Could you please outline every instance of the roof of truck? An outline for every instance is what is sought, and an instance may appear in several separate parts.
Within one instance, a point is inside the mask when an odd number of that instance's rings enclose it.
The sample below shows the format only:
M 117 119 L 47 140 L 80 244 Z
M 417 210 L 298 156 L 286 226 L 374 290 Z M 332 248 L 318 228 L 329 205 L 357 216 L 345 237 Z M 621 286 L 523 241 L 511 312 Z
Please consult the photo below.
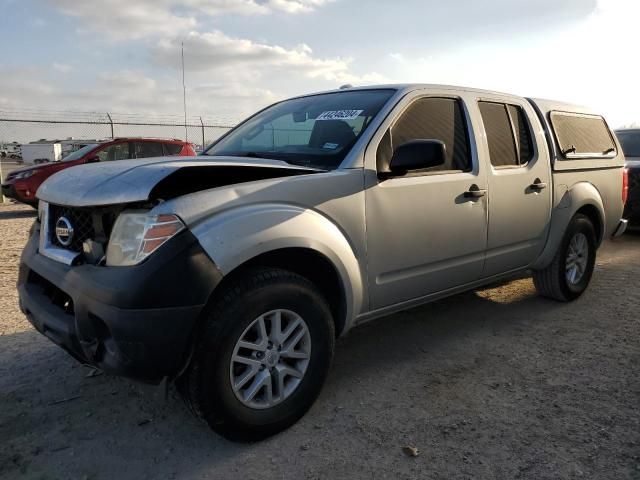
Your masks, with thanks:
M 526 98 L 516 94 L 462 86 L 439 84 L 417 83 L 402 83 L 400 84 L 391 84 L 373 85 L 353 87 L 354 86 L 346 86 L 323 93 L 359 90 L 384 89 L 393 89 L 407 93 L 413 91 L 425 89 L 462 91 L 480 94 L 506 96 Z M 536 98 L 530 98 L 530 100 L 537 104 L 542 111 L 548 112 L 554 110 L 564 110 L 579 113 L 589 114 L 594 112 L 588 107 L 555 100 Z
M 401 91 L 411 91 L 423 89 L 457 90 L 489 94 L 506 95 L 514 95 L 505 93 L 468 87 L 451 85 L 439 84 L 405 83 L 401 84 L 388 84 L 359 86 L 347 86 L 337 89 L 330 90 L 330 92 L 336 92 L 352 90 L 388 89 L 393 89 Z

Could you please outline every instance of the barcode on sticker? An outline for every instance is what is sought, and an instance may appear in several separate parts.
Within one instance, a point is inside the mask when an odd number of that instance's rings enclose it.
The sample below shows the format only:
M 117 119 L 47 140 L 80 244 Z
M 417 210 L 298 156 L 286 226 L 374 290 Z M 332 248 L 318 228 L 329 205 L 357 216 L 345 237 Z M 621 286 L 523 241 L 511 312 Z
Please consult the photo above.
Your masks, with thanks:
M 320 114 L 316 119 L 316 121 L 331 120 L 352 120 L 357 118 L 364 110 L 341 110 L 339 111 L 326 111 Z

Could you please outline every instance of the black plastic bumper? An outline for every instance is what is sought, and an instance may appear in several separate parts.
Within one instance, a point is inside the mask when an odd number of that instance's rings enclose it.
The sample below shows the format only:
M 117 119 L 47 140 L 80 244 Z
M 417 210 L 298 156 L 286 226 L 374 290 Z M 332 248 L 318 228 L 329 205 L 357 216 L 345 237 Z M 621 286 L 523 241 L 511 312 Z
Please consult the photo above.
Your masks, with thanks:
M 8 198 L 16 199 L 16 195 L 15 188 L 12 184 L 4 184 L 1 186 L 2 190 L 2 195 Z
M 221 277 L 220 272 L 190 232 L 185 231 L 169 241 L 140 265 L 127 267 L 109 267 L 89 265 L 68 266 L 38 254 L 38 229 L 30 239 L 22 254 L 18 284 L 21 308 L 34 327 L 81 362 L 93 365 L 107 372 L 149 382 L 159 382 L 162 378 L 176 376 L 188 359 L 193 332 L 202 309 Z
M 630 224 L 636 226 L 640 225 L 640 195 L 635 195 L 633 199 L 630 197 L 625 207 L 623 217 L 629 220 Z M 640 190 L 640 188 L 637 189 Z
M 629 188 L 628 197 L 623 217 L 629 220 L 632 225 L 636 226 L 640 225 L 640 168 L 629 168 Z

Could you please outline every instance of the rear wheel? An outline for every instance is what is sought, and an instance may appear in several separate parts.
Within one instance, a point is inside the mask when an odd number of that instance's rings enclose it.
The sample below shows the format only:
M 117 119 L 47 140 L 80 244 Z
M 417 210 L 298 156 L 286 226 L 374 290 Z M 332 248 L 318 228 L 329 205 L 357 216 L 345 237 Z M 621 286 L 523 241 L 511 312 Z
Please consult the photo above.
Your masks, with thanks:
M 310 408 L 320 391 L 329 369 L 334 347 L 334 328 L 330 311 L 324 299 L 311 282 L 295 273 L 277 269 L 256 269 L 226 287 L 213 303 L 189 369 L 180 381 L 183 394 L 195 413 L 204 419 L 215 431 L 232 440 L 255 440 L 277 433 L 294 423 Z
M 541 295 L 561 301 L 570 301 L 579 297 L 587 288 L 591 279 L 595 264 L 596 252 L 596 234 L 595 229 L 590 219 L 582 214 L 578 214 L 572 220 L 551 264 L 546 269 L 534 271 L 533 278 L 536 288 Z

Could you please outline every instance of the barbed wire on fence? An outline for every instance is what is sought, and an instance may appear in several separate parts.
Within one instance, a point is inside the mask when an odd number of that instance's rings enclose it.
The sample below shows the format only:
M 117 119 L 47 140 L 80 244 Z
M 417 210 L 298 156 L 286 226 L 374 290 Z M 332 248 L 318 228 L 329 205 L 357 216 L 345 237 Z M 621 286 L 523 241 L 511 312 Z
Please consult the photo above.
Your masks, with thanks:
M 186 124 L 183 116 L 166 114 L 156 115 L 148 115 L 132 113 L 89 112 L 34 109 L 21 109 L 1 108 L 0 113 L 0 144 L 16 142 L 21 144 L 44 140 L 89 139 L 101 139 L 121 137 L 154 137 L 183 139 L 202 147 L 209 144 L 233 127 L 235 122 L 228 118 L 214 118 L 195 116 L 187 117 Z

